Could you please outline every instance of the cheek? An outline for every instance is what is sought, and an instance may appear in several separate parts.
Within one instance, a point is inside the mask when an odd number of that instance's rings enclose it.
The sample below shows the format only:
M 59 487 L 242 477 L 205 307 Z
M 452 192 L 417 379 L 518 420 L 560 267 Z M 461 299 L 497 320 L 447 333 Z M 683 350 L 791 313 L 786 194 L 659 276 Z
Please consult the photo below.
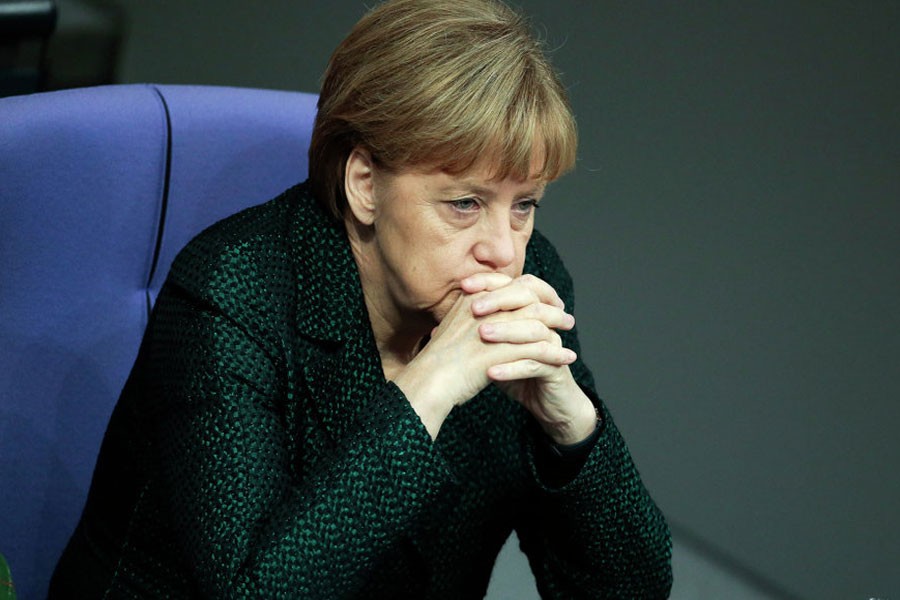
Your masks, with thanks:
M 516 259 L 510 268 L 514 270 L 513 276 L 516 277 L 521 276 L 523 272 L 527 246 L 530 239 L 530 231 L 526 234 L 524 234 L 517 238 L 516 251 Z
M 405 277 L 421 292 L 426 292 L 430 294 L 442 293 L 461 277 L 459 272 L 467 264 L 465 254 L 448 247 L 434 248 L 419 248 L 410 251 L 402 258 L 405 265 Z

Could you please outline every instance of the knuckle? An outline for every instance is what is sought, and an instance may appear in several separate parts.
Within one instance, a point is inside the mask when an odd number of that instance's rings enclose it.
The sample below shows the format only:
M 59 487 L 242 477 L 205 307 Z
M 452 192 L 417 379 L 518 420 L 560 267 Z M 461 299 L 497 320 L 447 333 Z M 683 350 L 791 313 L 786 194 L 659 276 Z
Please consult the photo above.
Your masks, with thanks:
M 537 361 L 533 360 L 529 360 L 524 363 L 524 368 L 527 375 L 533 376 L 537 375 L 540 370 L 541 364 Z
M 556 358 L 558 352 L 558 348 L 553 344 L 549 341 L 544 341 L 540 342 L 541 348 L 541 355 L 546 358 Z

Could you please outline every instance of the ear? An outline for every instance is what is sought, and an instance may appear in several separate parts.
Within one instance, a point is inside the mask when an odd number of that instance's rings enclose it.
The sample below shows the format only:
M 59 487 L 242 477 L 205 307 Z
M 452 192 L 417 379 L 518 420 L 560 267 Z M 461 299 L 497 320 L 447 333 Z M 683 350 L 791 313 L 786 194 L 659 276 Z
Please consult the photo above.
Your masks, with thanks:
M 346 162 L 344 179 L 345 195 L 349 209 L 358 221 L 365 225 L 373 225 L 375 218 L 376 204 L 374 190 L 374 163 L 370 152 L 362 146 L 356 146 L 351 152 Z

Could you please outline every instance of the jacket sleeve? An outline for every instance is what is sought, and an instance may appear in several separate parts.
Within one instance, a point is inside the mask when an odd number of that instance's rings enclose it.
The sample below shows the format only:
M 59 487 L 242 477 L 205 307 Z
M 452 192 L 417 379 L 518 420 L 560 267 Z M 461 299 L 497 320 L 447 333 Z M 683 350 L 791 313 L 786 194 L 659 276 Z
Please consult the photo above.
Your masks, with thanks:
M 529 449 L 531 469 L 535 487 L 534 499 L 523 513 L 516 527 L 522 550 L 527 555 L 542 597 L 546 599 L 591 598 L 620 599 L 667 598 L 672 584 L 670 534 L 664 518 L 643 484 L 627 448 L 608 411 L 597 395 L 591 373 L 580 359 L 571 367 L 575 379 L 595 404 L 602 419 L 600 434 L 584 465 L 573 479 L 556 488 L 543 481 L 535 460 L 539 442 L 537 427 Z M 575 308 L 571 279 L 551 246 L 539 237 L 535 253 L 535 273 L 553 286 L 569 308 Z M 563 344 L 580 354 L 577 332 L 562 332 Z
M 236 293 L 212 300 L 173 283 L 162 293 L 152 322 L 143 382 L 152 424 L 151 468 L 155 470 L 168 519 L 175 524 L 175 552 L 192 570 L 192 579 L 204 598 L 338 598 L 359 595 L 415 526 L 421 510 L 440 493 L 449 476 L 428 435 L 397 387 L 387 382 L 372 391 L 371 410 L 363 415 L 342 442 L 325 451 L 310 469 L 299 472 L 296 453 L 303 453 L 303 432 L 290 431 L 288 412 L 300 409 L 301 399 L 291 398 L 287 386 L 286 348 L 280 348 L 250 320 L 239 317 L 247 307 L 225 304 L 251 295 Z

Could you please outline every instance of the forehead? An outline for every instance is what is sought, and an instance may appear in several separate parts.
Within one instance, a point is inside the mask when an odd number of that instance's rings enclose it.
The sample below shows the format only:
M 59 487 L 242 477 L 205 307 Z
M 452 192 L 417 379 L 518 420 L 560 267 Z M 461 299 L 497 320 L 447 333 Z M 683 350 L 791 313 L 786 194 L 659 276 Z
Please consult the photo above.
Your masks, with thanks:
M 462 145 L 453 142 L 437 145 L 418 154 L 419 158 L 397 163 L 386 162 L 381 165 L 397 171 L 413 171 L 425 174 L 441 171 L 451 176 L 467 180 L 477 180 L 487 182 L 509 179 L 518 182 L 547 183 L 557 177 L 559 173 L 555 166 L 547 164 L 548 154 L 544 136 L 534 131 L 511 139 L 498 139 L 485 143 Z
M 473 186 L 491 187 L 502 182 L 542 188 L 548 183 L 543 147 L 539 144 L 534 144 L 529 152 L 521 156 L 519 160 L 507 156 L 502 152 L 485 152 L 483 156 L 471 158 L 459 157 L 451 163 L 436 161 L 426 161 L 411 165 L 403 170 L 431 176 L 435 178 Z
M 496 168 L 487 163 L 477 163 L 474 167 L 459 173 L 432 166 L 421 166 L 405 169 L 394 174 L 394 184 L 415 187 L 422 191 L 448 197 L 467 195 L 475 195 L 486 198 L 504 195 L 538 197 L 542 195 L 547 182 L 539 177 L 521 178 L 513 175 L 499 176 Z
M 541 196 L 547 183 L 542 179 L 534 177 L 528 179 L 511 176 L 503 178 L 495 176 L 489 169 L 473 173 L 465 173 L 454 176 L 448 175 L 449 180 L 443 185 L 446 191 L 458 190 L 465 193 L 473 193 L 484 197 L 488 197 L 506 192 L 521 196 Z

